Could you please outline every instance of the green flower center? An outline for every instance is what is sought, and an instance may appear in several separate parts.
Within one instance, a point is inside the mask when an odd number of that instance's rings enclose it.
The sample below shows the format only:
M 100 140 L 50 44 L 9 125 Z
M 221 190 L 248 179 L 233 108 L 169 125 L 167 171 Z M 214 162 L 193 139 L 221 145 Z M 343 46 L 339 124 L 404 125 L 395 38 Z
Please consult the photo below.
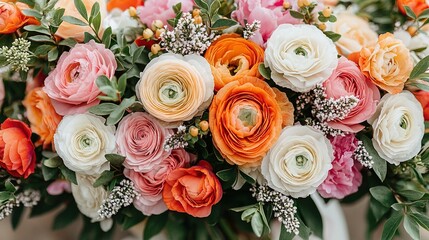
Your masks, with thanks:
M 305 156 L 301 155 L 299 155 L 295 158 L 296 164 L 299 167 L 303 167 L 308 161 L 308 160 Z
M 296 51 L 294 51 L 296 55 L 305 56 L 309 55 L 308 54 L 308 52 L 304 49 L 305 48 L 299 47 L 294 50 Z
M 255 109 L 251 108 L 241 108 L 239 112 L 238 117 L 242 122 L 244 126 L 248 127 L 249 126 L 253 126 L 256 124 L 257 118 L 257 112 Z

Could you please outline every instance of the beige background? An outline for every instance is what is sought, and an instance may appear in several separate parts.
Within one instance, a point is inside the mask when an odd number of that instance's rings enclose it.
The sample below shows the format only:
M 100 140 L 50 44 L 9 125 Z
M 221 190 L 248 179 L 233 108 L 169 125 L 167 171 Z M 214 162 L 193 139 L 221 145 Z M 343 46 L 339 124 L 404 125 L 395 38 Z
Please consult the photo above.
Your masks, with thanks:
M 18 229 L 14 232 L 11 227 L 9 218 L 6 219 L 0 222 L 0 240 L 25 240 L 29 239 L 34 240 L 78 240 L 78 234 L 82 225 L 80 221 L 75 223 L 60 231 L 51 231 L 50 228 L 52 225 L 53 218 L 57 212 L 51 212 L 53 213 L 30 219 L 27 218 L 23 219 Z M 343 205 L 344 213 L 346 217 L 350 236 L 350 240 L 365 240 L 365 217 L 368 200 L 365 198 L 352 205 Z M 115 239 L 120 240 L 134 240 L 139 238 L 134 237 L 128 232 L 119 232 L 115 235 Z M 429 239 L 429 234 L 423 231 L 421 239 Z M 373 239 L 380 239 L 381 233 L 381 228 L 375 235 Z M 402 236 L 397 239 L 406 240 L 410 238 Z

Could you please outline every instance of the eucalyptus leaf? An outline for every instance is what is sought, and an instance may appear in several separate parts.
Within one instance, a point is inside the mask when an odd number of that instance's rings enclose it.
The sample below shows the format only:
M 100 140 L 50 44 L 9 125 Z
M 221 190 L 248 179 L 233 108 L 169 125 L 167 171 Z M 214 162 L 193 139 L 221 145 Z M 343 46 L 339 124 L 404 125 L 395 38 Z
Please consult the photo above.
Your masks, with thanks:
M 117 104 L 111 103 L 101 103 L 101 104 L 91 107 L 89 110 L 90 113 L 94 113 L 93 114 L 102 116 L 111 114 L 118 106 Z
M 123 163 L 125 159 L 125 157 L 117 154 L 106 154 L 105 157 L 110 163 L 111 164 L 115 166 L 122 166 Z
M 270 68 L 266 67 L 265 67 L 264 63 L 260 63 L 262 64 L 259 64 L 258 69 L 260 74 L 266 79 L 271 79 L 271 72 Z
M 69 169 L 64 165 L 60 165 L 62 166 L 59 166 L 59 168 L 63 176 L 68 180 L 74 184 L 77 185 L 76 173 L 73 171 Z
M 96 180 L 93 184 L 93 188 L 94 186 L 95 188 L 103 185 L 107 185 L 114 177 L 115 172 L 108 170 L 106 170 L 102 172 L 102 173 Z
M 49 29 L 46 28 L 42 26 L 38 25 L 28 25 L 23 28 L 28 31 L 35 32 L 43 34 L 50 35 L 50 33 Z
M 85 6 L 82 0 L 74 0 L 74 4 L 76 8 L 82 17 L 86 20 L 88 20 L 88 14 Z
M 384 240 L 389 240 L 393 239 L 394 236 L 403 218 L 403 216 L 401 212 L 394 211 L 394 212 L 390 218 L 386 221 L 383 228 L 382 237 L 381 239 Z
M 422 227 L 428 231 L 429 231 L 429 217 L 424 214 L 418 213 L 420 212 L 414 212 L 416 213 L 411 213 L 409 214 L 411 218 L 412 218 Z
M 370 192 L 373 197 L 382 204 L 386 207 L 390 207 L 392 204 L 396 203 L 396 201 L 391 190 L 388 188 L 384 186 L 378 186 L 370 188 Z
M 81 20 L 75 17 L 71 16 L 63 16 L 62 19 L 64 21 L 74 25 L 81 26 L 88 26 L 88 24 Z
M 213 26 L 212 24 L 211 28 L 216 29 L 220 29 L 227 28 L 232 26 L 237 25 L 237 22 L 231 19 L 220 19 L 213 23 Z
M 426 72 L 429 66 L 429 56 L 426 56 L 426 57 L 420 60 L 414 67 L 411 73 L 409 78 L 411 79 L 415 79 L 419 77 L 422 74 Z M 407 7 L 406 5 L 405 7 Z
M 50 168 L 56 168 L 62 165 L 63 163 L 62 159 L 59 157 L 57 156 L 55 157 L 43 160 L 43 165 L 44 165 Z
M 255 212 L 252 217 L 251 220 L 251 226 L 253 231 L 257 237 L 261 237 L 264 229 L 264 226 L 263 221 L 259 212 Z
M 152 238 L 154 236 L 161 232 L 161 231 L 166 225 L 168 218 L 168 212 L 166 212 L 159 215 L 151 215 L 148 219 L 144 230 L 143 237 L 148 240 Z
M 406 214 L 404 218 L 404 222 L 403 224 L 404 228 L 409 235 L 415 240 L 419 240 L 420 239 L 420 235 L 418 223 L 411 217 L 407 215 Z
M 407 16 L 413 19 L 416 19 L 417 17 L 413 10 L 408 6 L 405 5 L 404 8 Z
M 236 168 L 234 167 L 231 168 L 222 170 L 217 172 L 216 174 L 221 180 L 226 182 L 231 181 L 236 179 L 238 175 L 236 174 L 238 173 Z

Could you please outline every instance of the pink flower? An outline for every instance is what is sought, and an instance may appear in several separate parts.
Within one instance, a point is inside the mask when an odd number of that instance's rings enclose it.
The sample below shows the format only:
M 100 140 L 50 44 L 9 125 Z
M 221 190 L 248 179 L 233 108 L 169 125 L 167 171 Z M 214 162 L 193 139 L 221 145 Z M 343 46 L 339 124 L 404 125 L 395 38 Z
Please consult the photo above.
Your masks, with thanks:
M 259 45 L 263 46 L 270 36 L 273 31 L 280 25 L 285 23 L 296 24 L 300 23 L 300 20 L 294 18 L 290 15 L 289 11 L 284 11 L 283 4 L 284 0 L 237 0 L 237 9 L 232 13 L 232 17 L 236 19 L 241 25 L 245 26 L 245 22 L 251 23 L 256 20 L 259 20 L 261 23 L 261 27 L 259 31 L 250 39 Z M 290 1 L 293 9 L 297 9 L 297 1 L 295 0 Z
M 334 198 L 341 199 L 357 191 L 362 182 L 362 176 L 360 172 L 360 164 L 354 161 L 353 154 L 357 146 L 358 141 L 354 134 L 350 134 L 345 136 L 337 136 L 330 140 L 334 150 L 334 159 L 332 163 L 333 168 L 329 171 L 328 176 L 322 184 L 318 187 L 318 191 L 323 198 Z
M 170 172 L 178 168 L 184 167 L 188 167 L 191 160 L 189 155 L 184 149 L 177 149 L 172 151 L 171 155 L 170 155 L 157 165 L 152 166 L 151 171 L 144 173 L 140 173 L 130 169 L 125 169 L 124 172 L 125 176 L 134 182 L 136 190 L 140 193 L 140 196 L 134 200 L 134 206 L 146 215 L 159 214 L 167 210 L 167 208 L 162 197 L 162 193 L 165 181 Z
M 65 192 L 71 193 L 71 185 L 69 181 L 63 180 L 58 179 L 50 184 L 47 188 L 47 192 L 51 195 L 60 195 Z
M 156 166 L 168 156 L 170 155 L 170 151 L 165 151 L 163 145 L 167 136 L 173 132 L 163 127 L 162 127 L 157 120 L 147 113 L 139 112 L 135 112 L 124 117 L 119 124 L 116 134 L 116 143 L 118 147 L 119 153 L 125 156 L 124 166 L 129 169 L 132 169 L 137 172 L 148 172 L 152 171 L 154 166 Z
M 326 93 L 328 98 L 338 99 L 344 96 L 348 96 L 353 95 L 359 99 L 358 105 L 352 109 L 348 115 L 344 119 L 328 122 L 328 126 L 348 132 L 357 132 L 362 130 L 364 126 L 360 124 L 370 118 L 374 113 L 376 109 L 376 106 L 380 99 L 380 93 L 377 87 L 368 79 L 362 74 L 358 67 L 354 62 L 350 61 L 343 57 L 340 57 L 337 68 L 329 78 L 322 84 L 326 89 Z
M 60 115 L 65 115 L 83 113 L 92 106 L 96 105 L 101 101 L 97 98 L 101 93 L 96 84 L 97 77 L 105 74 L 109 79 L 113 77 L 117 66 L 114 54 L 102 44 L 95 43 L 93 40 L 85 44 L 78 44 L 68 52 L 64 52 L 61 56 L 55 69 L 51 71 L 45 81 L 45 86 L 43 89 L 51 99 L 56 112 Z
M 138 7 L 139 15 L 141 21 L 150 27 L 154 20 L 160 20 L 166 25 L 168 20 L 174 18 L 175 14 L 172 8 L 175 5 L 180 2 L 182 3 L 182 11 L 187 12 L 192 10 L 194 4 L 194 0 L 145 0 L 144 6 Z

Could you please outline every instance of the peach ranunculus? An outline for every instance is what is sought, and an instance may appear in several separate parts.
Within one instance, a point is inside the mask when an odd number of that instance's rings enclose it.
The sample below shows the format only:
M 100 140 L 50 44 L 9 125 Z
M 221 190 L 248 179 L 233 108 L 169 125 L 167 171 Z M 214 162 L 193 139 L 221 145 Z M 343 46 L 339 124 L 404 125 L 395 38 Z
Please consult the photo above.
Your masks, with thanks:
M 116 8 L 118 8 L 124 11 L 130 8 L 130 7 L 134 7 L 136 8 L 144 5 L 144 1 L 142 0 L 109 0 L 107 4 L 107 9 L 109 12 Z
M 84 39 L 84 32 L 93 33 L 92 29 L 88 26 L 80 26 L 76 25 L 63 21 L 55 34 L 59 37 L 66 39 L 67 38 L 72 38 L 82 43 Z M 65 10 L 64 16 L 71 16 L 79 19 L 85 21 L 78 11 L 74 4 L 74 1 L 66 0 L 59 0 L 55 5 L 56 8 L 64 8 Z M 82 0 L 86 8 L 88 15 L 90 14 L 92 6 L 97 2 L 98 2 L 100 6 L 101 22 L 102 22 L 107 13 L 106 4 L 104 0 Z M 104 31 L 100 28 L 100 32 Z
M 15 177 L 20 177 L 27 178 L 30 174 L 34 173 L 36 162 L 36 156 L 34 146 L 31 140 L 31 129 L 26 124 L 21 121 L 8 118 L 1 124 L 0 131 L 0 166 L 5 169 L 10 174 Z
M 390 33 L 386 33 L 379 36 L 378 41 L 375 45 L 362 48 L 359 58 L 359 65 L 362 72 L 373 81 L 374 84 L 392 94 L 400 93 L 403 89 L 405 83 L 409 77 L 413 67 L 413 62 L 409 51 L 402 41 L 397 39 Z
M 61 116 L 56 113 L 47 94 L 40 87 L 32 90 L 27 94 L 23 102 L 23 104 L 27 111 L 27 116 L 31 126 L 32 131 L 40 136 L 40 140 L 35 145 L 43 145 L 43 149 L 48 149 L 51 145 L 54 146 L 53 139 L 56 130 L 58 125 L 62 118 Z
M 429 92 L 425 91 L 416 91 L 418 92 L 413 92 L 413 93 L 416 98 L 420 103 L 422 105 L 424 116 L 425 121 L 429 121 Z
M 48 76 L 45 80 L 45 86 L 43 89 L 51 99 L 56 112 L 61 115 L 73 114 L 86 112 L 92 106 L 97 105 L 101 100 L 97 98 L 101 93 L 96 84 L 97 77 L 104 75 L 111 79 L 114 75 L 117 65 L 114 54 L 102 44 L 95 43 L 92 39 L 90 42 L 83 44 L 77 44 L 68 52 L 64 52 L 59 59 L 56 68 L 50 72 Z
M 246 167 L 256 167 L 260 165 L 263 158 L 271 147 L 276 141 L 283 127 L 293 124 L 293 106 L 289 101 L 284 93 L 280 92 L 278 89 L 272 88 L 265 82 L 255 77 L 244 77 L 238 81 L 231 82 L 225 85 L 217 94 L 214 98 L 209 111 L 209 123 L 213 138 L 213 143 L 228 163 Z
M 215 85 L 215 91 L 219 90 L 226 84 L 232 81 L 238 80 L 244 76 L 250 76 L 259 77 L 261 76 L 258 69 L 259 64 L 264 61 L 264 51 L 260 46 L 253 42 L 245 39 L 236 34 L 225 34 L 218 39 L 206 50 L 205 57 L 209 63 L 214 77 Z
M 337 15 L 337 21 L 334 23 L 328 25 L 329 29 L 330 30 L 342 35 L 341 37 L 335 44 L 338 50 L 342 55 L 347 56 L 351 53 L 360 51 L 362 47 L 374 45 L 377 41 L 377 33 L 370 28 L 368 21 L 351 13 L 347 12 L 344 12 Z
M 168 209 L 175 211 L 186 213 L 195 217 L 203 218 L 210 215 L 212 206 L 219 202 L 222 198 L 223 192 L 220 182 L 216 176 L 212 171 L 211 165 L 207 161 L 201 160 L 198 166 L 194 166 L 190 168 L 180 168 L 176 169 L 169 174 L 165 182 L 163 193 L 163 199 Z
M 396 2 L 399 10 L 402 14 L 406 15 L 405 9 L 404 6 L 407 6 L 411 8 L 415 14 L 419 15 L 422 11 L 428 8 L 429 8 L 428 2 L 425 0 L 397 0 Z
M 1 2 L 0 3 L 0 34 L 8 34 L 13 33 L 18 29 L 22 27 L 28 20 L 28 18 L 23 14 L 19 8 L 15 3 Z
M 151 166 L 151 170 L 145 173 L 139 172 L 126 168 L 123 174 L 133 182 L 137 192 L 139 193 L 139 197 L 134 200 L 134 206 L 146 215 L 159 214 L 167 210 L 167 208 L 162 197 L 162 193 L 165 181 L 172 171 L 178 168 L 184 167 L 188 167 L 191 160 L 190 155 L 183 149 L 174 149 L 170 155 L 158 163 Z

